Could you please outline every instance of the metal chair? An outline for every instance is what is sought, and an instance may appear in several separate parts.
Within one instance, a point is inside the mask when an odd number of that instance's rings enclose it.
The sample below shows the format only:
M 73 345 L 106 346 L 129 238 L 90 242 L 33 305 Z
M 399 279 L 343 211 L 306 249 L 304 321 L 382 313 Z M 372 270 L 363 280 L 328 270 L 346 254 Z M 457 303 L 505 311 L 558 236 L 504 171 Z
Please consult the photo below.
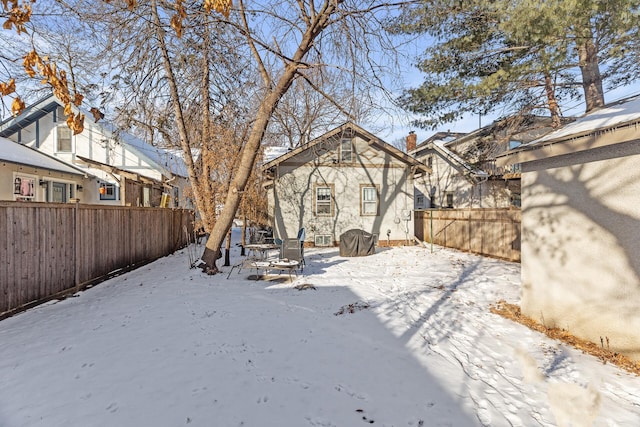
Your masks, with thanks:
M 303 244 L 299 239 L 295 238 L 288 238 L 283 241 L 281 248 L 281 259 L 295 260 L 299 262 L 300 270 L 302 271 L 304 267 L 305 263 L 303 251 Z

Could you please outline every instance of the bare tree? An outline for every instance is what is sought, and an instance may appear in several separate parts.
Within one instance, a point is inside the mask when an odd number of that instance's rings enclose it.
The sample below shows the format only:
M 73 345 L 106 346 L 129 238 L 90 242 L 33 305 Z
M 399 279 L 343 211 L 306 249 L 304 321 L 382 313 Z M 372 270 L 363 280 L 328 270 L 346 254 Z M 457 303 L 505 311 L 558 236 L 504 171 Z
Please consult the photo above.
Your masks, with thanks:
M 297 94 L 304 93 L 306 99 L 300 103 L 305 114 L 323 116 L 322 109 L 314 110 L 320 98 L 334 109 L 331 116 L 358 119 L 369 104 L 374 106 L 385 93 L 381 78 L 393 64 L 382 22 L 390 5 L 368 0 L 285 1 L 266 5 L 262 2 L 240 0 L 225 14 L 211 13 L 208 7 L 215 2 L 199 1 L 192 2 L 153 0 L 146 2 L 58 0 L 69 12 L 91 27 L 93 34 L 104 34 L 100 50 L 112 84 L 111 102 L 117 102 L 119 112 L 126 123 L 153 140 L 167 144 L 173 141 L 182 149 L 197 208 L 210 234 L 202 259 L 205 270 L 212 274 L 217 272 L 216 261 L 225 238 L 254 174 L 257 157 L 281 100 L 293 87 Z M 290 127 L 291 142 L 299 143 L 313 133 L 312 127 L 301 122 Z M 290 124 L 282 113 L 280 124 Z M 311 96 L 303 87 L 312 89 L 317 95 Z

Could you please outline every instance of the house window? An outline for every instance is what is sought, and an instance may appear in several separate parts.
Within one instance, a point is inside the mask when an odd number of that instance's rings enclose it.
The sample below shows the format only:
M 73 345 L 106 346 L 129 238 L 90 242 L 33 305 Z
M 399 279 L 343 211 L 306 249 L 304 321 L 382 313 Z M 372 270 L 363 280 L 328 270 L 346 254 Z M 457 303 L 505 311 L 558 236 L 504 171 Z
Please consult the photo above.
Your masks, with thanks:
M 447 192 L 445 195 L 445 207 L 448 208 L 453 208 L 454 194 L 453 192 Z
M 420 195 L 416 196 L 416 208 L 419 209 L 423 209 L 425 205 L 425 196 L 423 195 Z
M 332 246 L 333 242 L 332 235 L 315 235 L 314 242 L 315 246 L 325 246 L 323 247 Z
M 100 195 L 100 200 L 116 200 L 116 188 L 115 184 L 107 183 L 102 183 L 101 182 L 99 191 Z
M 378 215 L 378 202 L 377 189 L 375 186 L 365 185 L 361 185 L 360 197 L 361 201 L 361 215 Z
M 353 154 L 353 149 L 352 140 L 350 139 L 343 139 L 341 140 L 340 151 L 340 161 L 343 162 L 352 162 Z
M 433 166 L 433 156 L 429 156 L 427 159 L 427 166 L 430 168 L 434 167 Z
M 35 193 L 36 177 L 31 177 L 17 175 L 14 176 L 13 189 L 13 193 L 16 201 L 31 201 L 35 200 Z
M 72 152 L 72 135 L 71 130 L 66 124 L 62 124 L 57 127 L 57 143 L 56 152 Z
M 332 186 L 317 186 L 315 189 L 315 202 L 314 211 L 317 216 L 333 216 L 333 209 Z

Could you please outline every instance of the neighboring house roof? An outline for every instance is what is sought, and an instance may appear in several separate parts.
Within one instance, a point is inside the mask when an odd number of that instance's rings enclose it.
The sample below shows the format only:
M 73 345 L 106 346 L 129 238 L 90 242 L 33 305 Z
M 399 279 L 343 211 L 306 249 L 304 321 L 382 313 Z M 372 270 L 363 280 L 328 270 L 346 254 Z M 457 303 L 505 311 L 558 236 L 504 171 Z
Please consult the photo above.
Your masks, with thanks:
M 354 123 L 348 122 L 324 134 L 315 139 L 292 150 L 272 160 L 265 163 L 261 169 L 267 170 L 293 157 L 302 152 L 307 150 L 324 141 L 335 136 L 340 135 L 349 130 L 360 136 L 371 144 L 377 146 L 399 160 L 407 164 L 425 172 L 431 172 L 429 168 L 424 164 L 374 135 Z
M 420 156 L 420 153 L 426 150 L 433 150 L 439 153 L 442 157 L 447 159 L 451 162 L 456 164 L 461 168 L 465 170 L 470 174 L 480 178 L 483 178 L 489 176 L 486 172 L 472 167 L 453 151 L 447 148 L 446 144 L 456 140 L 458 138 L 467 135 L 464 133 L 438 132 L 418 145 L 415 150 L 413 150 L 409 153 L 413 156 Z
M 269 162 L 274 159 L 285 154 L 291 150 L 291 147 L 281 146 L 268 146 L 264 148 L 264 161 L 265 163 Z
M 525 161 L 535 160 L 553 155 L 567 154 L 571 152 L 575 152 L 619 142 L 612 138 L 595 140 L 599 135 L 611 132 L 617 129 L 628 127 L 632 125 L 640 124 L 640 95 L 621 100 L 585 114 L 581 117 L 553 132 L 549 133 L 542 137 L 508 151 L 499 156 L 498 161 L 503 164 L 519 163 Z M 572 147 L 562 150 L 558 149 L 553 152 L 542 153 L 540 149 L 567 141 L 575 141 Z M 580 143 L 581 139 L 585 143 Z
M 77 156 L 77 159 L 84 163 L 89 167 L 103 171 L 109 174 L 116 174 L 123 175 L 128 178 L 136 181 L 146 183 L 163 185 L 167 185 L 166 183 L 138 174 L 113 166 L 112 166 L 99 162 L 80 156 Z
M 437 140 L 432 143 L 433 148 L 437 151 L 443 156 L 459 164 L 462 168 L 466 169 L 469 173 L 474 175 L 478 177 L 486 177 L 490 174 L 482 170 L 473 168 L 459 156 L 455 153 L 446 147 L 446 142 Z
M 497 119 L 492 123 L 460 137 L 448 143 L 451 145 L 476 139 L 486 137 L 490 137 L 494 139 L 499 136 L 508 137 L 525 143 L 538 138 L 551 131 L 552 118 L 548 116 L 528 115 L 516 115 Z M 573 118 L 562 118 L 560 121 L 566 123 L 574 120 Z
M 441 131 L 434 134 L 428 138 L 417 145 L 416 149 L 411 151 L 411 153 L 415 152 L 420 151 L 420 149 L 435 141 L 439 141 L 443 143 L 447 143 L 467 135 L 467 133 L 453 132 L 448 132 L 450 131 L 445 132 Z
M 188 176 L 185 163 L 176 150 L 167 150 L 155 147 L 136 137 L 126 132 L 119 130 L 114 124 L 107 121 L 102 120 L 95 124 L 124 144 L 140 157 L 157 168 L 159 172 L 168 177 L 174 174 L 184 177 Z M 39 100 L 25 109 L 19 116 L 0 122 L 0 137 L 7 137 L 28 126 L 64 104 L 53 95 L 49 95 Z M 93 114 L 81 108 L 73 107 L 85 115 L 86 120 L 90 120 Z
M 160 168 L 165 170 L 165 175 L 170 176 L 173 174 L 184 177 L 188 176 L 187 168 L 182 156 L 181 150 L 168 150 L 153 146 L 138 138 L 126 132 L 119 130 L 116 126 L 109 122 L 99 122 L 98 124 L 113 135 L 118 141 L 123 142 L 134 152 L 141 157 L 149 160 Z
M 54 95 L 49 95 L 40 99 L 31 105 L 16 117 L 11 117 L 1 122 L 0 123 L 0 137 L 7 137 L 14 134 L 20 130 L 26 127 L 55 110 L 62 103 L 54 102 Z
M 526 145 L 533 145 L 547 142 L 563 140 L 570 136 L 573 137 L 588 134 L 596 130 L 612 128 L 629 122 L 640 121 L 640 96 L 637 96 L 612 103 L 600 109 L 588 113 L 577 119 L 573 122 Z
M 0 160 L 12 163 L 72 174 L 84 176 L 86 172 L 74 167 L 36 150 L 2 137 L 0 137 Z

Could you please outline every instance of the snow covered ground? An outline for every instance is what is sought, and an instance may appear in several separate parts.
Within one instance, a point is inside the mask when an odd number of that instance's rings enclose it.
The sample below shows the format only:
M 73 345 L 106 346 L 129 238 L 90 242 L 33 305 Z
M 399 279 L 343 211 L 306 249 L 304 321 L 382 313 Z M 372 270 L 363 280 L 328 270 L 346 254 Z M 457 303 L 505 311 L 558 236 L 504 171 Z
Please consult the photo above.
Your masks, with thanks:
M 307 249 L 304 273 L 290 282 L 287 274 L 267 280 L 249 280 L 250 271 L 209 276 L 188 267 L 187 249 L 58 302 L 49 303 L 0 322 L 0 427 L 168 426 L 236 427 L 374 426 L 640 426 L 640 379 L 625 372 L 489 312 L 489 306 L 501 299 L 517 303 L 519 298 L 519 265 L 441 248 L 405 247 L 380 250 L 373 257 L 341 258 L 337 248 Z M 294 285 L 309 284 L 316 289 L 296 290 Z M 232 263 L 240 260 L 238 248 L 233 248 Z

